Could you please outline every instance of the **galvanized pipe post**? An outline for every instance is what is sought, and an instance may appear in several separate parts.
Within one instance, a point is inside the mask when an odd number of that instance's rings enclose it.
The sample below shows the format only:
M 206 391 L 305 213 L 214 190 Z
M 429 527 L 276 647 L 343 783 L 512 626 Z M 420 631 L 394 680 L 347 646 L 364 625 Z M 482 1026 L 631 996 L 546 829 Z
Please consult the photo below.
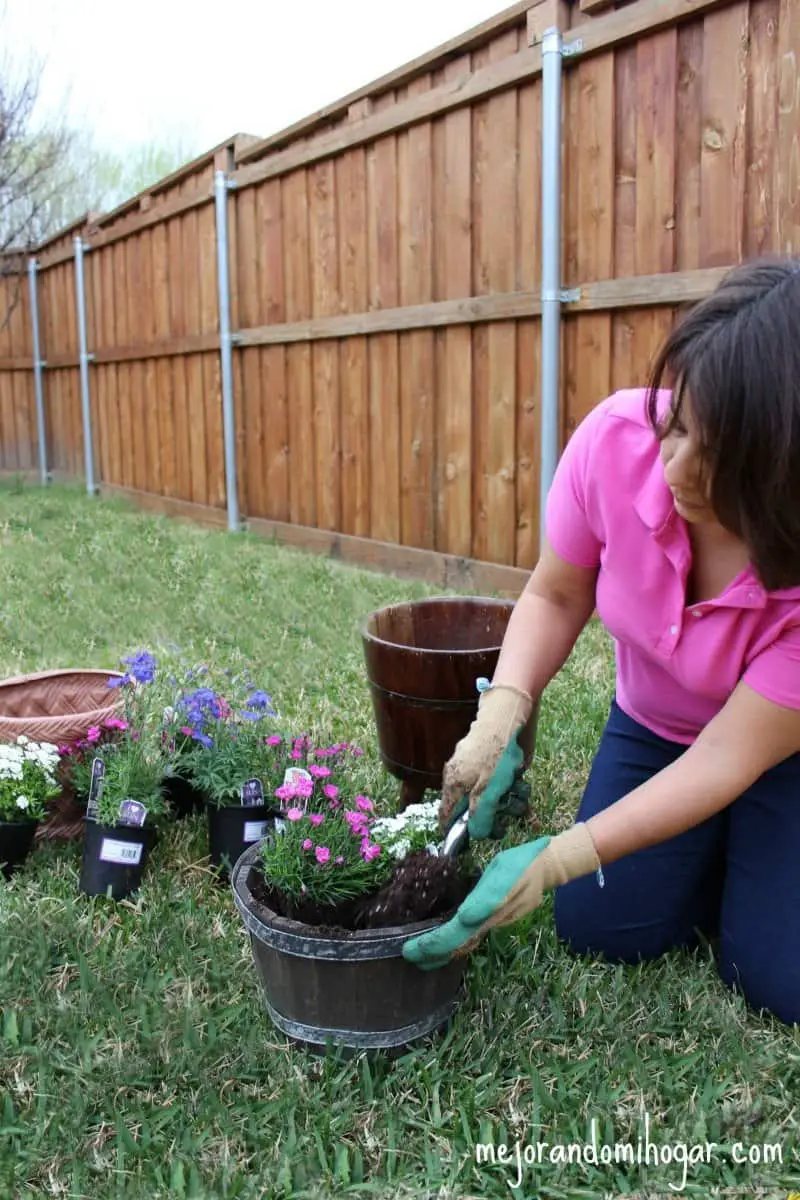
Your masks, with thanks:
M 84 273 L 84 253 L 88 249 L 79 235 L 74 240 L 76 287 L 82 414 L 86 483 L 87 492 L 91 495 L 99 490 L 95 484 L 89 379 L 89 363 L 94 360 L 94 355 L 88 352 L 87 337 Z
M 46 486 L 49 481 L 47 461 L 46 431 L 43 386 L 43 368 L 46 364 L 41 357 L 40 337 L 38 313 L 38 297 L 37 282 L 38 262 L 35 257 L 30 257 L 28 263 L 29 298 L 31 317 L 35 399 L 40 480 L 42 486 Z
M 561 29 L 552 26 L 542 36 L 542 202 L 541 333 L 541 463 L 540 494 L 540 550 L 544 546 L 546 502 L 559 459 L 559 418 L 562 303 L 579 299 L 580 291 L 564 291 L 561 281 L 561 130 L 563 58 L 581 52 L 583 43 L 580 39 L 564 44 Z
M 239 531 L 240 525 L 236 447 L 236 427 L 234 405 L 232 352 L 234 337 L 231 330 L 230 302 L 228 215 L 228 191 L 232 185 L 223 170 L 216 170 L 215 175 L 215 201 L 219 324 L 226 488 L 228 529 L 233 532 Z

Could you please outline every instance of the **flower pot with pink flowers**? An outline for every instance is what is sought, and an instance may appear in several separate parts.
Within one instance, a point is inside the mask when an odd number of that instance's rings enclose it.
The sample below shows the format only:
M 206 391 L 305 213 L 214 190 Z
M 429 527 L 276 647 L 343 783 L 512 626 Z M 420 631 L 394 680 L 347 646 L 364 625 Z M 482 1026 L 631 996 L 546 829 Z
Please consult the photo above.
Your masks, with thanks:
M 438 972 L 421 972 L 402 958 L 402 946 L 409 937 L 429 930 L 449 918 L 478 879 L 470 857 L 452 858 L 438 854 L 438 803 L 414 805 L 398 816 L 380 818 L 370 798 L 349 786 L 346 757 L 338 756 L 324 775 L 314 774 L 314 763 L 308 763 L 307 772 L 281 788 L 282 816 L 269 836 L 243 853 L 231 873 L 234 898 L 248 933 L 265 1005 L 274 1025 L 293 1040 L 318 1049 L 330 1044 L 349 1053 L 367 1049 L 395 1052 L 445 1027 L 457 1007 L 464 961 L 456 960 Z

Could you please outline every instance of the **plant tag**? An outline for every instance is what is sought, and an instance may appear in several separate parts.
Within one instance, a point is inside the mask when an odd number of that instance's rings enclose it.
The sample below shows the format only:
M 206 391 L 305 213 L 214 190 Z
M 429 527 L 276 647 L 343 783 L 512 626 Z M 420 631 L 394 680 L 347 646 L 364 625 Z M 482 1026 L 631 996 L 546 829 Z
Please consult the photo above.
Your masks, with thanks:
M 264 795 L 262 782 L 259 779 L 255 778 L 247 781 L 241 788 L 241 802 L 244 807 L 251 807 L 262 806 L 264 803 Z
M 86 814 L 88 819 L 97 820 L 99 801 L 102 794 L 105 769 L 103 760 L 99 758 L 94 758 L 92 765 L 92 770 L 88 801 Z
M 314 782 L 313 777 L 308 771 L 303 768 L 297 767 L 290 767 L 286 769 L 283 782 L 284 786 L 293 787 L 299 782 L 304 781 L 313 785 Z M 299 807 L 306 811 L 308 804 L 308 800 L 299 798 L 293 802 Z
M 243 841 L 247 844 L 261 840 L 264 836 L 268 823 L 267 821 L 253 821 L 244 823 L 244 834 Z
M 123 824 L 140 827 L 144 825 L 148 810 L 144 805 L 131 799 L 124 799 L 119 806 L 118 821 Z
M 114 839 L 103 838 L 99 857 L 101 861 L 121 865 L 139 865 L 144 847 L 139 843 L 130 843 Z
M 295 767 L 290 767 L 286 769 L 283 782 L 285 786 L 294 786 L 298 782 L 302 780 L 313 784 L 313 777 L 308 771 L 303 768 Z

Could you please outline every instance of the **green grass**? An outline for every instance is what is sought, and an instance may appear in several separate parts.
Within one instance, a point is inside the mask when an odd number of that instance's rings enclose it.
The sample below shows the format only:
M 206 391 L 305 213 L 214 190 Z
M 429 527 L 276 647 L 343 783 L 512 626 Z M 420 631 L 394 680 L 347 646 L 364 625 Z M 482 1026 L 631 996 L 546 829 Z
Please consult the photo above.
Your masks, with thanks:
M 448 1035 L 396 1061 L 319 1058 L 289 1047 L 263 1011 L 245 936 L 228 890 L 216 886 L 207 866 L 204 826 L 199 818 L 176 827 L 159 844 L 138 897 L 118 904 L 77 894 L 79 850 L 74 846 L 40 847 L 21 874 L 0 889 L 0 1196 L 265 1198 L 374 1196 L 446 1198 L 668 1196 L 681 1181 L 681 1166 L 543 1165 L 524 1167 L 522 1188 L 509 1190 L 517 1168 L 475 1164 L 475 1143 L 583 1142 L 595 1117 L 600 1145 L 642 1137 L 644 1111 L 651 1115 L 650 1139 L 660 1144 L 718 1142 L 710 1163 L 691 1167 L 684 1195 L 784 1196 L 800 1179 L 794 1140 L 800 1087 L 800 1034 L 753 1014 L 718 981 L 710 953 L 679 954 L 633 969 L 574 959 L 555 941 L 551 897 L 526 923 L 488 939 L 469 961 L 463 1003 Z M 364 769 L 376 795 L 391 804 L 398 787 L 379 767 L 359 633 L 360 621 L 373 606 L 427 594 L 424 585 L 373 575 L 257 541 L 148 517 L 66 487 L 41 490 L 0 488 L 0 669 L 6 674 L 67 665 L 115 666 L 122 652 L 163 641 L 218 661 L 244 653 L 297 724 L 351 736 L 367 748 Z M 614 682 L 608 640 L 594 624 L 544 698 L 533 777 L 539 826 L 552 831 L 571 822 L 606 714 Z M 784 1163 L 755 1167 L 732 1162 L 731 1144 L 780 1143 Z

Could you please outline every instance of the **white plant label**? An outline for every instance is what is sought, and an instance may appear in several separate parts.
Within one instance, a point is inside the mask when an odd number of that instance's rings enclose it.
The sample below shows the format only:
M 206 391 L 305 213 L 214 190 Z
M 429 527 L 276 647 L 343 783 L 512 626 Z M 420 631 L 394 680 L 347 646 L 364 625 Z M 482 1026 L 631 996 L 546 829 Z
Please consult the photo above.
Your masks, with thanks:
M 244 837 L 243 839 L 245 843 L 252 843 L 261 840 L 264 836 L 268 823 L 265 821 L 255 821 L 253 822 L 245 822 L 244 827 Z
M 293 786 L 299 781 L 304 780 L 313 784 L 313 776 L 307 770 L 297 767 L 290 767 L 286 769 L 283 782 L 285 786 Z
M 121 865 L 138 865 L 141 860 L 143 849 L 143 844 L 137 843 L 131 843 L 114 839 L 104 838 L 101 845 L 100 860 L 106 862 Z

